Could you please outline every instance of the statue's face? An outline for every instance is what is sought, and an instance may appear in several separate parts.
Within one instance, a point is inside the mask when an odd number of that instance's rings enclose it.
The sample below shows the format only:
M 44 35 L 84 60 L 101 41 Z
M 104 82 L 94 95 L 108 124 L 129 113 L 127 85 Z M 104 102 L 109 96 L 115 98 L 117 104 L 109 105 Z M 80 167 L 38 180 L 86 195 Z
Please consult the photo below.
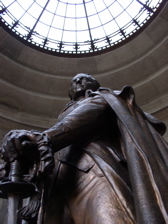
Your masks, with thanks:
M 94 87 L 94 83 L 92 79 L 86 74 L 81 73 L 81 74 L 76 75 L 72 80 L 70 86 L 70 92 L 72 99 L 73 100 L 75 101 L 79 99 L 80 98 L 85 96 L 85 91 L 88 89 L 92 89 L 92 91 Z

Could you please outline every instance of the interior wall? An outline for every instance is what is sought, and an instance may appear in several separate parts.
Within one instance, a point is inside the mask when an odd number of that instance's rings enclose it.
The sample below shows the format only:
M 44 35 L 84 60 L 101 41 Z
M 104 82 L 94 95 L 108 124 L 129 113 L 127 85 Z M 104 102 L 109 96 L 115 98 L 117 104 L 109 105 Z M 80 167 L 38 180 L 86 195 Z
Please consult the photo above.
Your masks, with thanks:
M 102 86 L 108 87 L 114 89 L 120 89 L 126 85 L 132 85 L 136 94 L 136 99 L 141 108 L 147 112 L 154 115 L 163 121 L 168 125 L 168 33 L 168 3 L 157 18 L 152 22 L 148 28 L 130 42 L 123 46 L 105 54 L 92 57 L 78 58 L 65 58 L 42 53 L 24 45 L 14 38 L 1 28 L 0 33 L 1 37 L 0 44 L 1 55 L 0 88 L 0 139 L 11 129 L 29 129 L 44 130 L 52 126 L 56 121 L 58 115 L 68 101 L 68 93 L 69 83 L 72 77 L 78 73 L 83 72 L 89 73 L 95 77 L 100 82 Z M 164 137 L 168 139 L 168 133 Z
M 0 28 L 0 108 L 0 141 L 8 131 L 13 129 L 40 130 L 44 130 L 52 126 L 56 121 L 57 116 L 69 100 L 67 96 L 70 81 L 73 76 L 78 73 L 83 72 L 89 73 L 95 77 L 100 82 L 102 86 L 108 87 L 114 89 L 120 89 L 126 85 L 133 85 L 136 95 L 136 100 L 143 110 L 157 117 L 168 125 L 168 3 L 158 17 L 150 25 L 146 30 L 130 42 L 123 46 L 108 53 L 97 56 L 85 58 L 66 58 L 48 55 L 37 51 L 24 45 Z M 0 199 L 0 211 L 1 223 L 6 223 L 7 215 L 7 200 Z M 168 140 L 168 130 L 164 136 Z

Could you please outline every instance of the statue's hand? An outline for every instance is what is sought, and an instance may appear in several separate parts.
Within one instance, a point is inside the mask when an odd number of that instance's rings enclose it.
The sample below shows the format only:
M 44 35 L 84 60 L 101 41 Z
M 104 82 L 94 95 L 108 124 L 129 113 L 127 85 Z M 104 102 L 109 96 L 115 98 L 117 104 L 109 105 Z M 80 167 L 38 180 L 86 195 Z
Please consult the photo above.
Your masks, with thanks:
M 12 162 L 17 159 L 24 154 L 24 156 L 27 154 L 31 153 L 29 152 L 31 151 L 38 147 L 36 139 L 33 133 L 34 132 L 23 130 L 12 130 L 6 135 L 2 142 L 2 145 L 1 152 L 3 156 L 3 159 L 8 162 Z
M 9 162 L 10 163 L 14 161 L 20 159 L 24 164 L 24 162 L 28 164 L 33 163 L 34 159 L 36 160 L 37 166 L 39 166 L 39 173 L 43 174 L 47 174 L 51 173 L 54 166 L 54 158 L 52 149 L 50 145 L 48 137 L 44 134 L 40 132 L 35 131 L 19 130 L 12 130 L 7 134 L 2 142 L 1 154 L 3 155 L 3 159 L 8 163 Z

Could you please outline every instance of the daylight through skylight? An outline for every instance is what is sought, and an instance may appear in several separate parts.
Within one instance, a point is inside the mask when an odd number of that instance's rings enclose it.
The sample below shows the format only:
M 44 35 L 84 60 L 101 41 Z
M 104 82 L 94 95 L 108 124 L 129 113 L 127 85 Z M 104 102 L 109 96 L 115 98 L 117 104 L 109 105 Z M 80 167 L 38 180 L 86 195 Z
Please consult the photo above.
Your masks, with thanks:
M 55 52 L 61 54 L 84 54 L 96 52 L 113 47 L 120 43 L 131 36 L 143 26 L 152 16 L 157 10 L 163 1 L 161 0 L 2 0 L 0 4 L 1 22 L 16 35 L 31 44 L 42 49 L 52 52 Z

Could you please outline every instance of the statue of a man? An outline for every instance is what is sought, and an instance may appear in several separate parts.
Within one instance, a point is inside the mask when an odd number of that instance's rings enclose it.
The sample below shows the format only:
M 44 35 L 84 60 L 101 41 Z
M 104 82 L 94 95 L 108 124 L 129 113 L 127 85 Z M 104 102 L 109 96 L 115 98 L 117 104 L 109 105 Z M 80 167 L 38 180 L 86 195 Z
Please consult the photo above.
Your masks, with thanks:
M 129 86 L 124 87 L 121 91 L 113 91 L 109 89 L 100 87 L 99 83 L 90 75 L 81 73 L 77 75 L 72 79 L 69 92 L 71 101 L 60 115 L 56 124 L 51 128 L 42 133 L 25 131 L 26 130 L 11 131 L 6 137 L 2 145 L 4 157 L 12 162 L 20 153 L 24 154 L 25 148 L 29 149 L 36 146 L 41 149 L 41 161 L 43 161 L 41 170 L 45 173 L 53 167 L 53 162 L 52 149 L 55 154 L 55 167 L 45 188 L 44 213 L 44 223 L 51 224 L 110 224 L 114 223 L 133 224 L 137 223 L 141 224 L 168 223 L 167 210 L 168 212 L 168 155 L 167 144 L 162 137 L 166 129 L 164 124 L 141 110 L 135 103 L 135 98 L 133 89 Z

